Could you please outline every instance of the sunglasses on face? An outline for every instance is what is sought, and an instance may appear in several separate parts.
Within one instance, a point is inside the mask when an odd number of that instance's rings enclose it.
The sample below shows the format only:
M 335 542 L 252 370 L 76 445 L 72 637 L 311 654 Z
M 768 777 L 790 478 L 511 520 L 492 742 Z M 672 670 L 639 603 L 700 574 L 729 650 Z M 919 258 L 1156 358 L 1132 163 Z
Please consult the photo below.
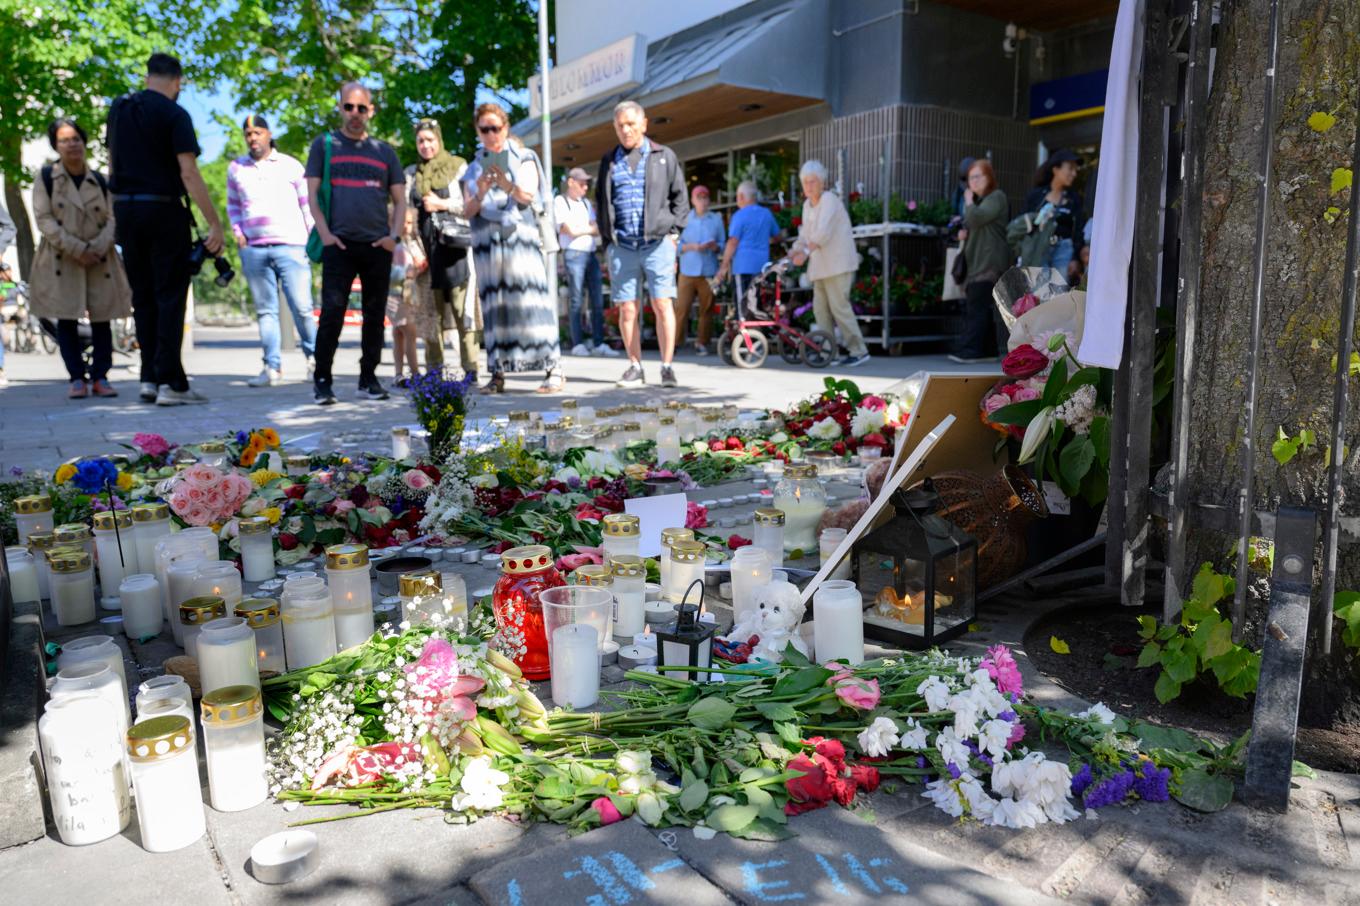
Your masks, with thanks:
M 501 125 L 495 124 L 488 125 L 482 125 L 478 126 L 478 131 L 482 134 L 495 134 L 501 132 L 503 128 Z
M 361 104 L 343 103 L 343 110 L 346 112 L 354 112 L 356 111 L 361 114 L 367 114 L 369 111 L 369 105 Z

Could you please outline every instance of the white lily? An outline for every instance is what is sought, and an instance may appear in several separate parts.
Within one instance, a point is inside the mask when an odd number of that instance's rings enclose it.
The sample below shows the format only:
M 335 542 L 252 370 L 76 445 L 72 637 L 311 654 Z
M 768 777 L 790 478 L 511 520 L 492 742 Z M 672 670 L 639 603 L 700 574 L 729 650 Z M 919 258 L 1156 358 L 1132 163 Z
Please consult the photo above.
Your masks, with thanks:
M 882 757 L 887 755 L 899 741 L 896 724 L 889 718 L 880 716 L 875 719 L 873 723 L 858 734 L 857 739 L 861 752 L 870 757 Z
M 1019 464 L 1025 464 L 1033 459 L 1043 441 L 1047 438 L 1052 429 L 1055 417 L 1053 406 L 1046 406 L 1039 411 L 1032 420 L 1027 428 L 1022 442 L 1019 460 Z

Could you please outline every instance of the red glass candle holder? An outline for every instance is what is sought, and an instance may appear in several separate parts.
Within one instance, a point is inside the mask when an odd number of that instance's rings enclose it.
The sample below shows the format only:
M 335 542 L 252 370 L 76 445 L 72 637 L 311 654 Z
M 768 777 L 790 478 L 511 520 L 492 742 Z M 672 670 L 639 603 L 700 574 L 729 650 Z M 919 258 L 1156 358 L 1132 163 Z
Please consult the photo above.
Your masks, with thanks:
M 501 556 L 502 574 L 493 590 L 493 610 L 499 633 L 509 649 L 508 653 L 527 679 L 534 681 L 547 680 L 550 675 L 548 648 L 539 593 L 545 589 L 567 585 L 566 581 L 554 567 L 550 549 L 543 545 L 530 545 L 505 551 Z

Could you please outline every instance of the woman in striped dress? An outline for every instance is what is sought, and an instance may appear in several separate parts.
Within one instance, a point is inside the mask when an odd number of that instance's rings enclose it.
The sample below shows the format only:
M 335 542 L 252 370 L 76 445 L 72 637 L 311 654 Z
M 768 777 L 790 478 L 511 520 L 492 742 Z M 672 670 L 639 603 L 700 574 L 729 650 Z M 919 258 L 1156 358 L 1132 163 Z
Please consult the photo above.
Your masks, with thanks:
M 537 158 L 509 141 L 509 117 L 499 105 L 486 102 L 477 108 L 475 119 L 482 147 L 464 177 L 465 215 L 472 220 L 474 265 L 483 312 L 485 342 L 491 379 L 482 392 L 504 393 L 505 374 L 543 369 L 547 375 L 537 392 L 552 393 L 562 391 L 565 381 L 560 365 L 560 338 L 556 307 L 549 294 L 540 234 L 531 205 L 541 195 L 542 177 Z M 508 166 L 502 167 L 488 162 L 489 156 L 508 153 Z

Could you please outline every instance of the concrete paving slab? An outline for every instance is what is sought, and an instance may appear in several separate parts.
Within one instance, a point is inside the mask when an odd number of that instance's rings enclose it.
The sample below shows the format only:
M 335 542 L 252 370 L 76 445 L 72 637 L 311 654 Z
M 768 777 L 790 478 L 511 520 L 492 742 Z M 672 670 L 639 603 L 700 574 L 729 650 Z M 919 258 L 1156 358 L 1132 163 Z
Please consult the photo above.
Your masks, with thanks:
M 638 823 L 630 820 L 587 833 L 486 870 L 472 877 L 470 888 L 492 906 L 537 906 L 543 904 L 566 906 L 609 903 L 619 906 L 683 903 L 687 906 L 713 906 L 730 903 L 727 897 Z
M 400 903 L 438 896 L 467 880 L 473 873 L 518 854 L 517 841 L 526 833 L 522 827 L 502 819 L 487 819 L 468 825 L 446 824 L 443 813 L 435 810 L 405 810 L 364 816 L 309 826 L 318 835 L 322 864 L 310 877 L 291 884 L 274 886 L 261 883 L 251 875 L 248 864 L 250 848 L 262 838 L 286 829 L 291 821 L 354 813 L 353 809 L 337 807 L 302 808 L 289 812 L 271 802 L 245 811 L 232 813 L 208 812 L 209 834 L 222 860 L 229 886 L 243 904 L 269 904 L 308 901 L 342 906 L 346 904 Z
M 905 834 L 887 833 L 842 809 L 828 808 L 791 819 L 789 827 L 797 836 L 784 842 L 769 843 L 735 839 L 720 835 L 709 841 L 698 840 L 691 831 L 677 831 L 677 853 L 741 903 L 760 904 L 776 901 L 801 901 L 810 904 L 841 901 L 969 906 L 973 904 L 1038 904 L 1055 902 L 1043 895 L 988 876 L 913 842 Z

